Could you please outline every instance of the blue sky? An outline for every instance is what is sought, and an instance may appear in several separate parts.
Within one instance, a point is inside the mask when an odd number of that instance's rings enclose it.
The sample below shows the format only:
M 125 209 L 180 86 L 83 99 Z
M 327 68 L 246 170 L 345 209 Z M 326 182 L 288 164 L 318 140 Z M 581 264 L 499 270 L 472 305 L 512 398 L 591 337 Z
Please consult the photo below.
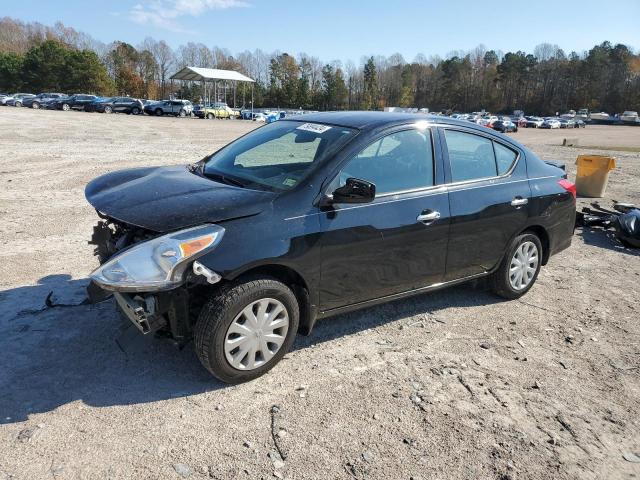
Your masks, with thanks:
M 351 59 L 358 63 L 363 55 L 401 53 L 408 62 L 420 53 L 443 56 L 454 50 L 469 50 L 482 43 L 489 49 L 532 52 L 535 45 L 544 42 L 557 44 L 568 53 L 573 50 L 581 52 L 605 40 L 629 45 L 636 51 L 640 49 L 640 0 L 513 0 L 506 2 L 456 0 L 319 0 L 115 0 L 111 1 L 73 0 L 56 1 L 48 0 L 0 0 L 0 14 L 24 20 L 51 24 L 59 20 L 102 41 L 122 40 L 136 45 L 147 36 L 166 40 L 173 48 L 189 41 L 227 48 L 233 53 L 258 48 L 268 52 L 279 50 L 294 54 L 302 52 L 320 57 L 323 61 Z

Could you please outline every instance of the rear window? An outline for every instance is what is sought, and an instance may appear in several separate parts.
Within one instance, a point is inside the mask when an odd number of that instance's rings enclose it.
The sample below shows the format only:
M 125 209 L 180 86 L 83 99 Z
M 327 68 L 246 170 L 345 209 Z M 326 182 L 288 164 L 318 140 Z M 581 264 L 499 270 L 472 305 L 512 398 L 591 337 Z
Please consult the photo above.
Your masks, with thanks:
M 449 156 L 452 181 L 457 182 L 489 177 L 497 175 L 496 163 L 491 140 L 485 137 L 452 130 L 445 130 L 445 135 Z
M 445 130 L 445 138 L 448 152 L 452 182 L 459 182 L 493 177 L 506 174 L 512 167 L 517 158 L 517 152 L 505 146 L 486 137 L 465 132 L 450 130 Z

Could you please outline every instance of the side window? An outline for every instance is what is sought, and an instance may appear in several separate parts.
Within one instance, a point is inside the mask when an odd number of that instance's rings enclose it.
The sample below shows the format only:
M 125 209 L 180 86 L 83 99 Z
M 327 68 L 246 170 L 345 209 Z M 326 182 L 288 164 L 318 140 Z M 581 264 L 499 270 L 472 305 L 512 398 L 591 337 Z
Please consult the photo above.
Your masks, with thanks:
M 492 177 L 497 175 L 496 161 L 491 140 L 481 136 L 453 130 L 445 130 L 445 136 L 448 152 L 451 171 L 452 181 L 456 182 L 483 178 Z
M 343 167 L 339 175 L 336 187 L 344 185 L 349 177 L 359 178 L 374 183 L 376 187 L 376 194 L 381 194 L 414 189 L 427 187 L 434 185 L 433 150 L 429 130 L 423 131 L 412 129 L 391 134 L 380 139 L 366 147 Z
M 498 175 L 502 175 L 508 172 L 511 168 L 517 157 L 517 153 L 510 149 L 498 143 L 494 142 L 494 146 L 498 171 Z

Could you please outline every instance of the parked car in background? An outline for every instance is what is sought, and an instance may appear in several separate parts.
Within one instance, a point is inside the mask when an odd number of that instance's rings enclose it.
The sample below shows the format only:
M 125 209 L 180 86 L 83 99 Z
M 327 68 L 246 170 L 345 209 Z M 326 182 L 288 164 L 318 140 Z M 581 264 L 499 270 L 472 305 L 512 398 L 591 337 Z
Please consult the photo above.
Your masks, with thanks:
M 586 126 L 586 124 L 584 120 L 580 119 L 576 119 L 574 120 L 575 126 L 575 128 L 585 128 Z
M 24 101 L 35 97 L 35 95 L 33 94 L 18 93 L 13 95 L 7 99 L 6 104 L 8 106 L 22 107 Z
M 6 100 L 7 100 L 9 96 L 10 98 L 10 94 L 6 93 L 0 93 L 0 105 L 4 105 L 6 104 Z
M 94 112 L 96 111 L 96 107 L 99 103 L 107 101 L 110 101 L 112 97 L 107 97 L 97 96 L 95 99 L 84 106 L 84 111 L 87 112 Z
M 510 120 L 519 128 L 526 128 L 527 121 L 525 117 L 511 117 Z
M 130 97 L 110 97 L 97 100 L 91 103 L 87 110 L 88 111 L 94 111 L 100 113 L 122 113 L 138 115 L 143 112 L 143 104 L 141 100 Z
M 219 118 L 228 119 L 233 118 L 237 118 L 241 115 L 239 111 L 232 109 L 225 104 L 223 105 L 210 104 L 205 106 L 203 105 L 198 105 L 193 108 L 193 113 L 200 118 L 204 118 L 208 119 Z
M 174 100 L 164 100 L 146 104 L 143 108 L 145 113 L 158 116 L 167 115 L 173 115 L 183 117 L 190 116 L 193 110 L 193 106 L 190 101 L 186 100 L 172 99 Z
M 528 128 L 537 128 L 541 127 L 544 122 L 544 118 L 533 116 L 529 116 L 531 117 L 524 117 L 527 119 L 526 126 Z
M 545 119 L 541 126 L 538 128 L 547 129 L 557 129 L 561 128 L 561 123 L 558 119 L 554 118 L 548 118 L 550 119 Z
M 74 110 L 84 110 L 85 106 L 89 104 L 95 100 L 98 96 L 86 94 L 76 94 L 74 95 L 68 96 L 56 99 L 48 103 L 47 108 L 53 109 L 57 109 L 65 111 Z
M 41 93 L 33 97 L 25 97 L 22 102 L 23 106 L 29 108 L 38 109 L 48 102 L 65 96 L 65 94 L 59 93 Z
M 491 128 L 502 133 L 517 132 L 518 130 L 517 125 L 510 120 L 499 120 L 492 123 Z
M 196 352 L 205 369 L 224 382 L 237 383 L 254 379 L 267 372 L 286 354 L 298 334 L 309 335 L 318 319 L 484 277 L 497 295 L 512 300 L 527 294 L 551 256 L 571 246 L 576 214 L 575 186 L 562 169 L 545 162 L 521 144 L 494 131 L 444 117 L 417 117 L 411 113 L 348 112 L 311 114 L 278 121 L 252 131 L 195 164 L 131 169 L 105 174 L 86 185 L 85 197 L 101 216 L 91 241 L 101 264 L 91 275 L 90 296 L 95 302 L 113 294 L 117 307 L 143 333 L 168 335 L 184 345 L 192 338 Z
M 640 125 L 640 118 L 637 111 L 625 111 L 620 115 L 620 119 L 624 124 L 633 125 Z

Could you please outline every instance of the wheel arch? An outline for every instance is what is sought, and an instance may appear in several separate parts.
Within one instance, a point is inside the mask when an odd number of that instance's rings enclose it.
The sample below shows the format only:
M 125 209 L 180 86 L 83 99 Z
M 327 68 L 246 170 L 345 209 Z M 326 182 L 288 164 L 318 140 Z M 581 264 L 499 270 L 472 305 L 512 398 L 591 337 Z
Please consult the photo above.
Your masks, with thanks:
M 281 282 L 291 289 L 297 300 L 300 308 L 298 333 L 305 335 L 310 335 L 317 316 L 317 309 L 311 299 L 311 292 L 308 283 L 302 275 L 297 271 L 289 266 L 281 264 L 263 264 L 257 266 L 251 267 L 235 275 L 232 280 L 238 281 L 250 277 L 271 277 Z
M 550 239 L 549 235 L 547 231 L 543 226 L 539 225 L 529 225 L 518 234 L 519 235 L 526 233 L 530 233 L 534 234 L 539 238 L 543 248 L 542 265 L 546 265 L 550 257 Z

